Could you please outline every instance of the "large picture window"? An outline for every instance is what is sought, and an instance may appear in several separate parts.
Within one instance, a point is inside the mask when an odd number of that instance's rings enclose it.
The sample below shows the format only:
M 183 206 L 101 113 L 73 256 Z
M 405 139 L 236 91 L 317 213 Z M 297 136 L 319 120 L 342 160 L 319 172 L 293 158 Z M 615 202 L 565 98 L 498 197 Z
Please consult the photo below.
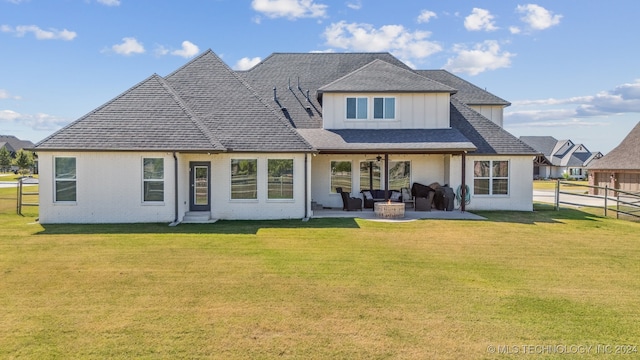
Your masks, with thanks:
M 257 199 L 257 159 L 231 159 L 231 199 Z
M 508 195 L 509 187 L 509 161 L 474 161 L 474 195 Z
M 411 170 L 410 161 L 391 161 L 389 164 L 389 189 L 398 190 L 402 188 L 410 188 L 411 184 Z
M 160 202 L 164 201 L 164 158 L 143 158 L 143 202 Z
M 77 198 L 76 158 L 72 157 L 56 157 L 54 160 L 54 185 L 55 189 L 54 194 L 55 198 L 54 199 L 55 202 L 75 202 Z
M 368 98 L 364 97 L 347 97 L 346 102 L 346 119 L 367 119 L 368 115 Z
M 395 119 L 395 98 L 388 98 L 376 97 L 372 100 L 374 100 L 374 119 Z
M 336 193 L 336 187 L 341 187 L 343 192 L 351 193 L 352 187 L 352 165 L 351 161 L 331 161 L 331 186 L 330 193 Z
M 376 161 L 364 161 L 360 163 L 360 191 L 366 190 L 381 189 L 381 178 L 380 163 Z
M 268 199 L 293 199 L 293 159 L 268 159 Z

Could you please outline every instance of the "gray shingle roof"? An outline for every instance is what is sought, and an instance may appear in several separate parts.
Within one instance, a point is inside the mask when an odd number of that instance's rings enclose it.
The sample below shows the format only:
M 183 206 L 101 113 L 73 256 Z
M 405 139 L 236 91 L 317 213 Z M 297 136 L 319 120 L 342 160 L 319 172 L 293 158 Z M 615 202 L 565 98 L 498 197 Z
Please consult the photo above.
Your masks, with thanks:
M 389 53 L 274 53 L 248 71 L 238 72 L 262 98 L 271 102 L 278 108 L 285 108 L 284 114 L 296 128 L 322 128 L 322 106 L 318 99 L 317 89 L 338 79 L 377 59 L 381 60 L 405 69 L 410 68 Z M 274 87 L 276 88 L 277 102 L 273 100 Z M 309 102 L 305 95 L 309 89 Z
M 558 140 L 551 136 L 521 136 L 520 139 L 527 144 L 544 155 L 548 157 L 552 155 L 554 149 L 558 142 Z
M 344 152 L 353 150 L 372 152 L 441 152 L 456 151 L 472 151 L 477 148 L 456 129 L 388 129 L 382 130 L 348 129 L 333 130 L 317 129 L 301 129 L 297 130 L 316 148 L 322 152 Z
M 382 150 L 415 152 L 466 151 L 482 154 L 537 154 L 534 150 L 454 97 L 450 101 L 452 129 L 322 130 L 322 108 L 318 92 L 324 85 L 326 89 L 375 90 L 386 84 L 392 84 L 384 91 L 455 91 L 451 86 L 427 79 L 387 53 L 311 54 L 273 54 L 249 71 L 236 73 L 209 50 L 164 78 L 154 75 L 102 106 L 37 144 L 38 150 L 55 149 L 216 151 L 278 152 L 313 151 L 317 148 L 334 151 L 378 151 Z M 389 72 L 392 76 L 379 76 L 380 72 Z
M 373 92 L 406 92 L 440 92 L 455 93 L 455 89 L 417 74 L 413 71 L 393 65 L 379 59 L 377 59 L 362 67 L 326 85 L 320 87 L 319 92 Z
M 52 149 L 61 150 L 82 150 L 86 149 L 99 150 L 165 150 L 194 151 L 198 150 L 221 151 L 225 149 L 216 139 L 206 132 L 184 107 L 163 79 L 157 75 L 153 75 L 112 100 L 43 140 L 36 146 L 38 150 Z
M 616 148 L 601 158 L 593 161 L 587 168 L 591 170 L 640 170 L 640 121 L 630 132 Z
M 416 70 L 417 73 L 427 77 L 428 78 L 446 85 L 457 90 L 457 93 L 453 96 L 462 102 L 468 105 L 496 105 L 509 106 L 511 103 L 457 76 L 452 74 L 445 70 Z
M 167 81 L 185 103 L 202 123 L 213 132 L 227 150 L 240 151 L 273 151 L 277 152 L 294 151 L 308 151 L 312 149 L 298 133 L 283 115 L 275 111 L 271 104 L 267 104 L 252 88 L 211 51 L 207 51 L 181 68 L 166 77 Z
M 16 152 L 22 149 L 29 149 L 33 148 L 34 144 L 30 141 L 26 140 L 21 140 L 16 137 L 12 135 L 0 135 L 0 148 L 5 147 L 5 145 L 10 152 Z
M 450 108 L 450 121 L 451 127 L 457 129 L 478 148 L 473 154 L 493 154 L 516 155 L 537 154 L 539 153 L 499 126 L 464 104 L 457 99 L 452 98 Z

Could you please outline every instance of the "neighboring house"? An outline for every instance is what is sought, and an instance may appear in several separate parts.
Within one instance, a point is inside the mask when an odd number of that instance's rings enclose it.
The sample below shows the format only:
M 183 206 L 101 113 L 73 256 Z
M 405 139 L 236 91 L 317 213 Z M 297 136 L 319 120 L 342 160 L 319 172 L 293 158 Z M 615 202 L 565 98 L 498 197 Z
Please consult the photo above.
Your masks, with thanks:
M 589 184 L 592 185 L 630 192 L 636 192 L 640 193 L 640 121 L 623 140 L 619 145 L 606 155 L 590 164 L 588 168 L 589 172 Z M 593 193 L 598 194 L 604 194 L 604 190 L 594 189 Z
M 186 222 L 201 214 L 206 219 L 272 219 L 313 217 L 312 203 L 325 207 L 342 208 L 342 200 L 335 187 L 360 198 L 363 189 L 411 187 L 414 182 L 448 184 L 462 193 L 468 184 L 471 200 L 465 209 L 533 210 L 531 162 L 538 153 L 499 126 L 502 108 L 510 104 L 447 72 L 416 72 L 388 53 L 275 53 L 248 71 L 233 71 L 209 50 L 164 78 L 155 74 L 37 144 L 40 168 L 40 186 L 40 219 L 41 223 Z M 470 106 L 490 107 L 495 123 Z
M 566 176 L 572 179 L 585 179 L 587 176 L 587 167 L 593 160 L 598 159 L 603 156 L 601 152 L 591 152 L 582 144 L 576 144 L 569 140 L 557 140 L 550 136 L 521 136 L 520 139 L 527 144 L 540 153 L 534 161 L 534 170 L 533 175 L 535 179 L 562 178 Z
M 0 148 L 6 148 L 10 153 L 13 158 L 19 150 L 26 149 L 31 149 L 35 146 L 31 141 L 25 140 L 21 140 L 16 137 L 12 135 L 0 135 Z
M 21 140 L 16 137 L 12 135 L 0 135 L 0 149 L 5 148 L 8 150 L 12 158 L 15 158 L 17 152 L 23 149 L 33 149 L 34 145 L 31 141 L 25 140 Z M 11 171 L 18 170 L 18 166 L 11 166 Z M 35 168 L 37 169 L 37 159 Z

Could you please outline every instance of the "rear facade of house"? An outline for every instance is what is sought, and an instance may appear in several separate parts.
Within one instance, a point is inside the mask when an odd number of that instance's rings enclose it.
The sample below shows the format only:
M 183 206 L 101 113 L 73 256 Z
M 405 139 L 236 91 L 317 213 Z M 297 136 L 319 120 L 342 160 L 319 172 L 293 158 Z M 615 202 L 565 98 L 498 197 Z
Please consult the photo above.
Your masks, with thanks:
M 443 70 L 413 70 L 388 53 L 310 54 L 273 54 L 248 71 L 233 71 L 209 50 L 167 76 L 152 75 L 115 98 L 35 145 L 40 164 L 40 222 L 45 223 L 80 223 L 187 222 L 195 216 L 207 219 L 278 219 L 314 217 L 312 205 L 341 209 L 342 201 L 336 186 L 358 198 L 361 190 L 373 188 L 398 189 L 416 184 L 447 184 L 470 198 L 465 210 L 532 210 L 532 162 L 537 152 L 502 128 L 502 111 L 509 103 Z

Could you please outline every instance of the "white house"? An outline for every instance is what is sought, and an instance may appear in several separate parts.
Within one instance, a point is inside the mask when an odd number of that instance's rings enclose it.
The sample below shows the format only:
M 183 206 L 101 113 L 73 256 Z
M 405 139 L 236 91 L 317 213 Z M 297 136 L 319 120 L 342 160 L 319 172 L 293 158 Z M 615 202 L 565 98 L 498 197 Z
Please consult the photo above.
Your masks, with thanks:
M 207 219 L 273 219 L 313 217 L 312 202 L 335 208 L 343 207 L 336 186 L 358 198 L 362 189 L 410 187 L 414 182 L 447 184 L 463 193 L 468 190 L 471 200 L 464 210 L 532 210 L 532 162 L 537 152 L 502 128 L 502 110 L 509 103 L 445 71 L 415 71 L 388 53 L 273 54 L 248 71 L 232 71 L 210 49 L 166 77 L 154 75 L 35 145 L 40 162 L 40 223 L 78 223 L 181 222 L 203 216 Z
M 590 152 L 584 144 L 576 144 L 570 140 L 557 140 L 553 137 L 549 136 L 523 136 L 519 138 L 540 153 L 534 162 L 534 179 L 559 178 L 567 177 L 573 179 L 585 179 L 587 176 L 587 167 L 595 160 L 599 159 L 604 155 L 600 152 Z

